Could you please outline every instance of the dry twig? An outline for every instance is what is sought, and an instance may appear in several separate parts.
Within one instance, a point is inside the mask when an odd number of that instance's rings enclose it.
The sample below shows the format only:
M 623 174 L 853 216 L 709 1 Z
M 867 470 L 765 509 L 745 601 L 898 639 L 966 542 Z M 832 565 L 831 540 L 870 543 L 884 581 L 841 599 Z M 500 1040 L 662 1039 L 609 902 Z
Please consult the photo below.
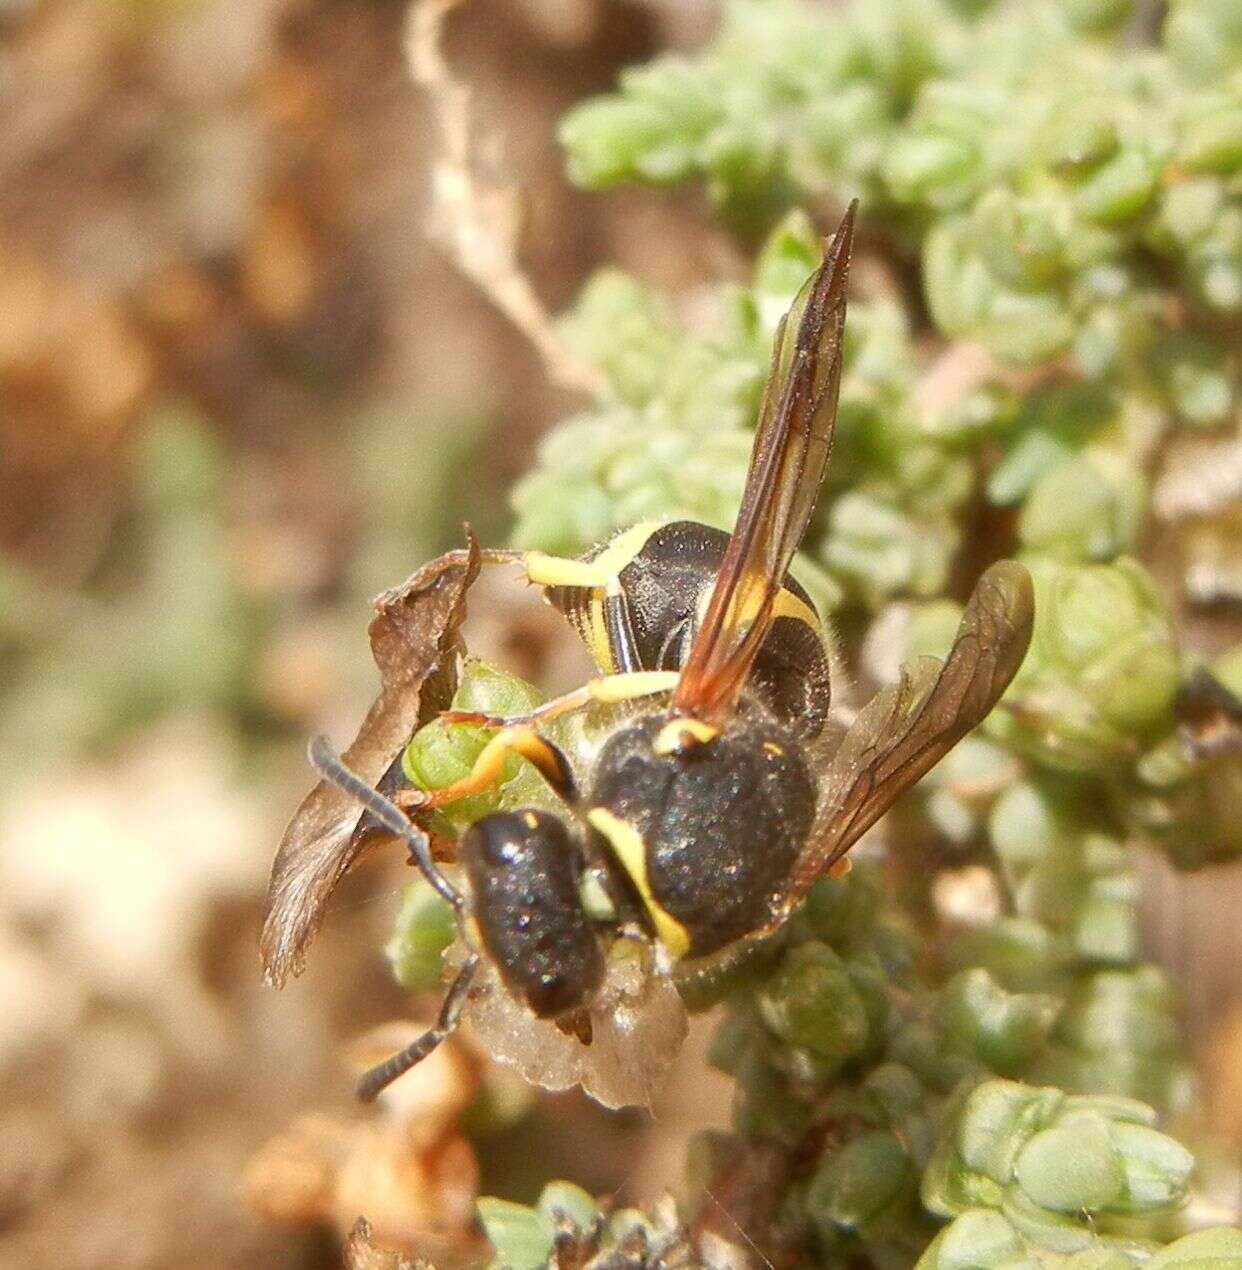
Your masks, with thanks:
M 520 208 L 517 188 L 482 175 L 472 140 L 470 90 L 452 74 L 442 54 L 441 37 L 446 16 L 462 0 L 421 0 L 410 8 L 406 46 L 408 63 L 414 80 L 426 90 L 440 139 L 440 152 L 433 165 L 430 233 L 450 252 L 458 266 L 536 346 L 554 382 L 575 391 L 597 396 L 605 382 L 598 369 L 575 356 L 560 340 L 552 320 L 517 261 Z

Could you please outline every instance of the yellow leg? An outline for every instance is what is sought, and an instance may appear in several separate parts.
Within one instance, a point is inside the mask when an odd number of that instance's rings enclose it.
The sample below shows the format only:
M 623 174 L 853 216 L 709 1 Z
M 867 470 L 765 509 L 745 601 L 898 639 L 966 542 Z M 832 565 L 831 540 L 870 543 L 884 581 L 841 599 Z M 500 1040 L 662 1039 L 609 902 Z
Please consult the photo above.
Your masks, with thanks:
M 492 565 L 517 565 L 525 575 L 528 582 L 541 587 L 602 588 L 606 586 L 610 577 L 607 567 L 595 562 L 585 562 L 577 559 L 550 555 L 540 551 L 497 548 L 482 548 L 478 556 L 482 563 Z
M 679 671 L 639 671 L 605 676 L 589 681 L 578 689 L 548 701 L 527 714 L 516 716 L 492 716 L 477 712 L 449 710 L 442 713 L 440 718 L 447 723 L 468 723 L 484 727 L 505 729 L 545 722 L 597 703 L 614 704 L 670 691 L 677 686 Z
M 526 554 L 522 564 L 529 581 L 533 584 L 545 587 L 563 587 L 592 589 L 605 587 L 609 582 L 611 574 L 607 565 L 602 566 L 596 561 L 586 562 L 576 559 L 553 556 L 537 551 L 531 551 Z
M 572 803 L 576 797 L 576 787 L 568 761 L 558 747 L 541 736 L 533 727 L 522 724 L 504 728 L 489 740 L 466 777 L 440 789 L 423 793 L 415 800 L 411 800 L 412 791 L 407 791 L 405 801 L 411 802 L 414 810 L 443 806 L 458 799 L 483 792 L 498 782 L 502 774 L 505 760 L 510 754 L 516 754 L 531 762 L 559 796 Z

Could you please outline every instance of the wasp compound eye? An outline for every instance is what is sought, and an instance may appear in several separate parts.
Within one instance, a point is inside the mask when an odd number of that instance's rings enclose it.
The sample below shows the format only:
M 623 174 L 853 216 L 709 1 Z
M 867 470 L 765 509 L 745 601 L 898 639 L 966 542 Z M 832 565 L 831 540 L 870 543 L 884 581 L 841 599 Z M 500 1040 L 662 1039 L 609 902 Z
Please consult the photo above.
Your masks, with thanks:
M 461 839 L 461 856 L 473 893 L 473 914 L 481 941 L 509 990 L 541 1018 L 553 1018 L 585 1005 L 604 977 L 605 963 L 600 944 L 581 903 L 578 884 L 581 865 L 578 851 L 565 824 L 556 816 L 531 810 L 489 815 L 475 823 Z

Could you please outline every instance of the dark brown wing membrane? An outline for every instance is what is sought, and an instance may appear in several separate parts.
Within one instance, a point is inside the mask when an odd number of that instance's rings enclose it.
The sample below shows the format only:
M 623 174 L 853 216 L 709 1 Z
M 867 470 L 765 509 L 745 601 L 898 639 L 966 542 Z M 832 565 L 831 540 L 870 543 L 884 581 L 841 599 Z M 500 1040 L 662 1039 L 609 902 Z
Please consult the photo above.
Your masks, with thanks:
M 458 629 L 465 616 L 465 596 L 479 569 L 479 551 L 473 535 L 468 533 L 469 548 L 448 553 L 424 566 L 402 586 L 378 596 L 369 632 L 373 655 L 381 673 L 381 692 L 343 758 L 348 767 L 371 784 L 380 781 L 416 727 L 447 706 L 454 687 Z M 278 987 L 303 968 L 304 951 L 319 926 L 324 906 L 340 880 L 376 837 L 359 831 L 360 808 L 355 801 L 332 784 L 320 781 L 299 807 L 284 834 L 273 865 L 260 947 L 268 982 Z
M 991 711 L 1020 666 L 1029 645 L 1033 619 L 1033 590 L 1028 570 L 1014 561 L 995 563 L 976 583 L 953 645 L 944 663 L 928 657 L 904 669 L 899 683 L 881 691 L 857 716 L 821 779 L 820 809 L 815 827 L 796 870 L 788 903 L 791 907 L 830 864 L 844 854 L 911 784 L 918 780 Z
M 778 332 L 740 511 L 701 625 L 693 642 L 672 701 L 675 711 L 700 717 L 720 716 L 732 709 L 770 624 L 774 602 L 812 514 L 830 452 L 840 385 L 847 282 L 857 202 L 851 204 L 827 249 L 822 264 L 800 292 Z

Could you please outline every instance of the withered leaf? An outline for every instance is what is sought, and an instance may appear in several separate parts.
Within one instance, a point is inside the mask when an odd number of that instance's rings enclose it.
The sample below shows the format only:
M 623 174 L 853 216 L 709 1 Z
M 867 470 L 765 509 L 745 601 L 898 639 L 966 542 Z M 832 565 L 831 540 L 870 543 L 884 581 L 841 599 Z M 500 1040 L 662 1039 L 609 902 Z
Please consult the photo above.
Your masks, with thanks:
M 479 570 L 479 546 L 468 529 L 468 548 L 449 552 L 425 565 L 400 586 L 377 597 L 369 634 L 372 652 L 380 673 L 381 688 L 356 737 L 342 757 L 348 766 L 365 780 L 373 784 L 384 777 L 416 728 L 447 706 L 456 685 L 455 655 L 459 646 L 459 628 L 465 616 L 467 592 Z M 326 904 L 340 880 L 377 836 L 358 831 L 361 810 L 347 794 L 320 780 L 299 807 L 283 835 L 272 869 L 260 945 L 267 981 L 277 987 L 303 970 L 305 949 L 318 928 Z

